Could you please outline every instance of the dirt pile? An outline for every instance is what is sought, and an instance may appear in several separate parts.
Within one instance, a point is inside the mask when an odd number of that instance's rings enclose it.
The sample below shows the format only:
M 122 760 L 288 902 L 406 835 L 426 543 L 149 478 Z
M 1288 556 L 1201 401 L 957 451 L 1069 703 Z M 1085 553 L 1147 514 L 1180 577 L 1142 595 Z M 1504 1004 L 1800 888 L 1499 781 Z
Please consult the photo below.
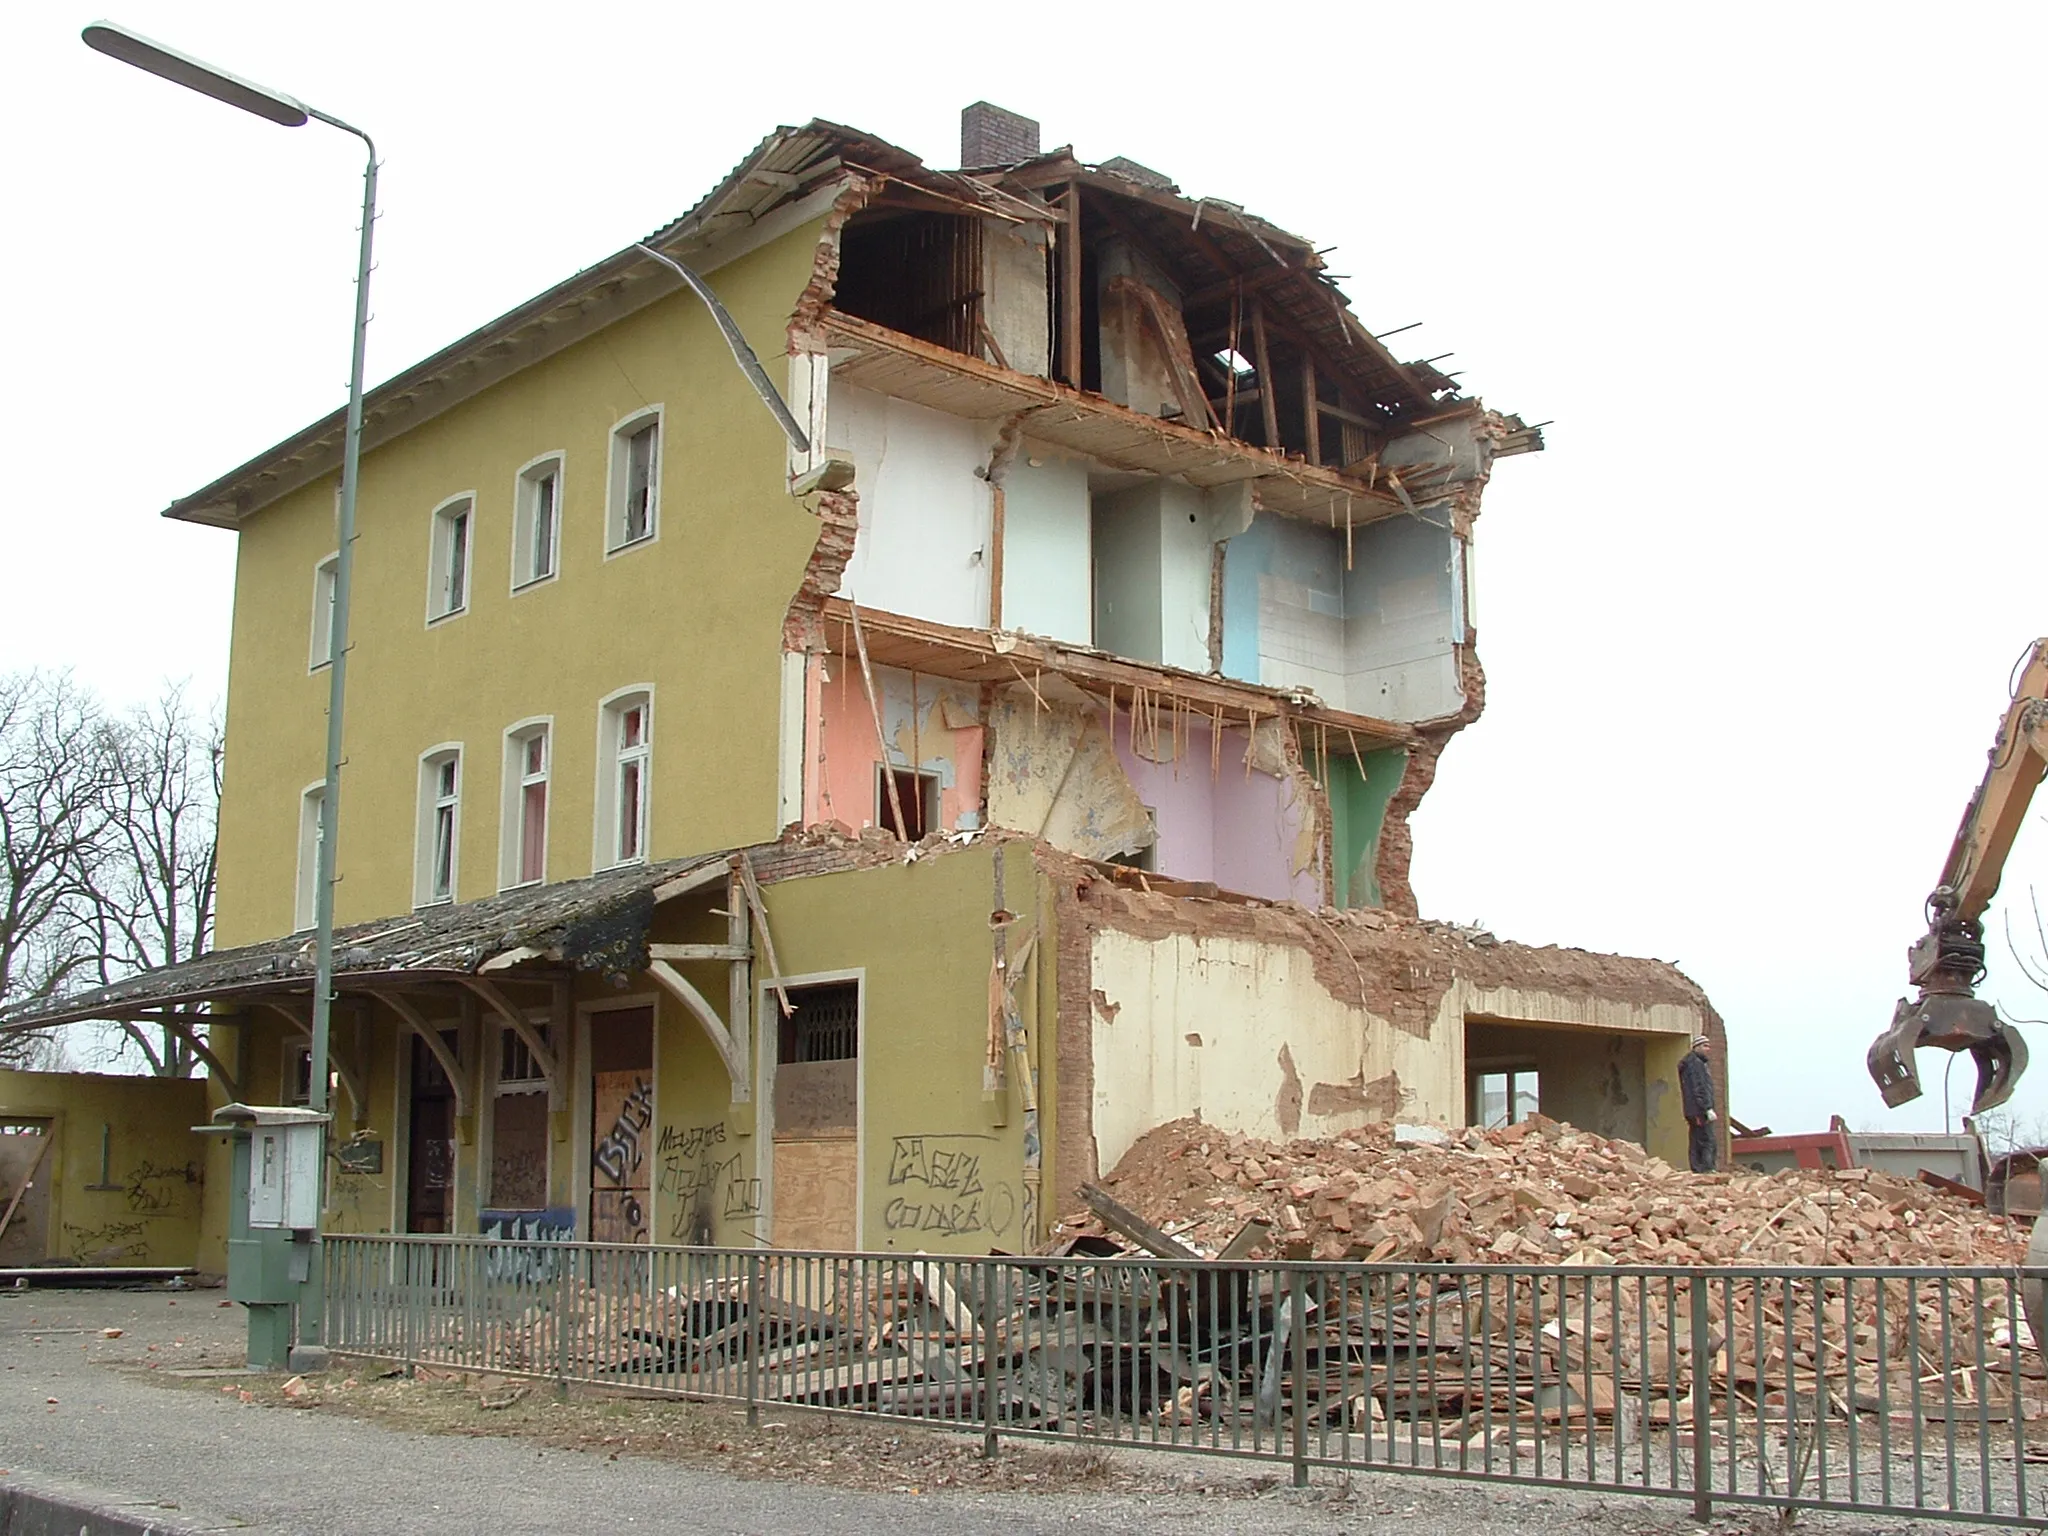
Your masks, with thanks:
M 1692 1265 L 2002 1265 L 2020 1262 L 2026 1234 L 2011 1224 L 1929 1187 L 1868 1170 L 1697 1175 L 1679 1171 L 1630 1142 L 1606 1138 L 1538 1117 L 1495 1131 L 1370 1126 L 1338 1138 L 1277 1143 L 1222 1132 L 1193 1120 L 1170 1122 L 1141 1139 L 1101 1184 L 1115 1199 L 1196 1250 L 1215 1255 L 1252 1220 L 1271 1227 L 1253 1255 L 1327 1260 Z M 1104 1231 L 1084 1210 L 1061 1222 L 1061 1237 Z

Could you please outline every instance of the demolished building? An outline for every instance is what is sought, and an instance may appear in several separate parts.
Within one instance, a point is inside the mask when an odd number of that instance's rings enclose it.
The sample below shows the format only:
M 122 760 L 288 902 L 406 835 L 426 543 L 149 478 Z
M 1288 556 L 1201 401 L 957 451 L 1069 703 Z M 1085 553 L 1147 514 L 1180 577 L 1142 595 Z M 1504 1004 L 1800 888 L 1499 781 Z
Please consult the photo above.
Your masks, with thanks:
M 1509 944 L 1417 916 L 1408 825 L 1448 741 L 1483 708 L 1470 561 L 1482 494 L 1498 460 L 1542 447 L 1540 433 L 1391 350 L 1358 320 L 1310 241 L 1131 162 L 1040 151 L 1032 123 L 979 103 L 963 116 L 962 170 L 941 171 L 865 133 L 820 121 L 774 132 L 689 214 L 402 373 L 368 395 L 355 582 L 333 1057 L 339 1098 L 327 1217 L 334 1231 L 551 1233 L 605 1239 L 973 1251 L 1035 1247 L 1072 1196 L 1154 1127 L 1189 1115 L 1245 1136 L 1324 1135 L 1391 1117 L 1464 1124 L 1530 1107 L 1676 1159 L 1685 1141 L 1672 1078 L 1690 1038 L 1721 1027 L 1698 987 L 1663 963 Z M 342 422 L 337 413 L 167 509 L 238 535 L 217 954 L 0 1020 L 7 1029 L 111 1017 L 174 1025 L 204 1045 L 217 1101 L 287 1102 L 307 1096 L 312 897 Z M 701 272 L 784 387 L 803 446 L 779 434 L 704 308 L 656 252 Z M 218 1268 L 227 1180 L 210 1167 L 202 1262 Z

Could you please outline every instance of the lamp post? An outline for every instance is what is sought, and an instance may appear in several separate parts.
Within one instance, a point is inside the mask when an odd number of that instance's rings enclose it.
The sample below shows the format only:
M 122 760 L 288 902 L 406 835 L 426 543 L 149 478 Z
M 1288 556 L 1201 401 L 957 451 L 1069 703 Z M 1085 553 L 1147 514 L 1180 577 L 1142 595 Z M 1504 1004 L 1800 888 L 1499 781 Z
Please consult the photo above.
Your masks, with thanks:
M 310 1106 L 328 1112 L 331 1009 L 333 986 L 333 913 L 352 562 L 358 481 L 368 294 L 374 228 L 377 164 L 374 143 L 365 131 L 286 95 L 248 81 L 106 21 L 100 21 L 83 28 L 83 41 L 95 50 L 283 127 L 299 127 L 312 118 L 360 138 L 366 153 L 350 374 L 345 422 L 330 649 L 325 772 L 318 827 L 315 927 L 316 967 L 311 1016 Z M 327 1352 L 322 1345 L 324 1280 L 320 1234 L 315 1230 L 292 1364 L 295 1369 L 323 1369 Z

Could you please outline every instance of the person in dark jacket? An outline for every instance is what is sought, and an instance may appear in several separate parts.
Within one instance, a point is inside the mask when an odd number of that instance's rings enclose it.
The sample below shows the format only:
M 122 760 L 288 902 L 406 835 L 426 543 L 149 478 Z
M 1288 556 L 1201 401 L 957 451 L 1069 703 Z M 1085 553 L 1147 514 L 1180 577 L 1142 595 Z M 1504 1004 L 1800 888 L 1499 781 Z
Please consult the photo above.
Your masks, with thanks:
M 1705 1036 L 1695 1037 L 1690 1051 L 1679 1063 L 1682 1110 L 1689 1127 L 1689 1164 L 1693 1173 L 1709 1173 L 1715 1171 L 1717 1163 L 1717 1142 L 1714 1123 L 1716 1116 L 1715 1089 L 1710 1061 L 1711 1041 Z

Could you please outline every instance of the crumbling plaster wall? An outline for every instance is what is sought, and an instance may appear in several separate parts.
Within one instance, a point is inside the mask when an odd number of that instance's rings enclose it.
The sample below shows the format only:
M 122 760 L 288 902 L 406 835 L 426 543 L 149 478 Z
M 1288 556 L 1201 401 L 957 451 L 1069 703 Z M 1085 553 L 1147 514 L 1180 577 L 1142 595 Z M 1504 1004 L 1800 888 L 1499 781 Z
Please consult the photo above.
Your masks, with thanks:
M 1124 239 L 1115 236 L 1103 241 L 1097 258 L 1101 391 L 1105 397 L 1152 416 L 1176 413 L 1181 395 L 1165 342 L 1149 317 L 1139 287 L 1148 288 L 1162 300 L 1165 311 L 1178 315 L 1181 308 L 1180 290 L 1160 267 Z
M 1048 279 L 1049 227 L 990 218 L 982 220 L 983 279 L 981 300 L 984 319 L 1005 363 L 1013 369 L 1042 377 L 1049 376 L 1051 361 Z
M 1609 1036 L 1642 1042 L 1646 1136 L 1652 1151 L 1671 1155 L 1655 1079 L 1693 1033 L 1719 1031 L 1719 1019 L 1697 986 L 1663 962 L 1512 944 L 1379 912 L 1316 915 L 1288 906 L 1217 902 L 1123 889 L 1043 848 L 1039 858 L 1057 895 L 1060 1101 L 1063 1117 L 1055 1198 L 1065 1205 L 1077 1185 L 1113 1165 L 1145 1129 L 1192 1114 L 1224 1129 L 1277 1138 L 1333 1133 L 1359 1124 L 1398 1117 L 1461 1125 L 1465 1114 L 1465 1036 L 1468 1017 L 1579 1030 L 1600 1050 Z
M 984 729 L 980 690 L 973 685 L 915 675 L 891 667 L 872 668 L 889 764 L 936 776 L 940 790 L 940 819 L 945 830 L 970 829 L 982 824 Z M 877 765 L 883 758 L 883 744 L 877 740 L 875 718 L 857 662 L 841 656 L 814 656 L 808 668 L 807 762 L 804 778 L 806 824 L 839 822 L 851 830 L 884 823 L 877 818 Z

